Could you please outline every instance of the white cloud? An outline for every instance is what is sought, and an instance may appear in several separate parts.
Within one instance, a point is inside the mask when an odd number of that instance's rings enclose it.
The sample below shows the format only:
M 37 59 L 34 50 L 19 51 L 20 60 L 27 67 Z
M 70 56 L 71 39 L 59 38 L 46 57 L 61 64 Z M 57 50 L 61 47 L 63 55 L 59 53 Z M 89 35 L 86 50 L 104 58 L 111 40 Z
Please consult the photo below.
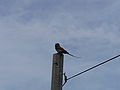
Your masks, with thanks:
M 36 5 L 37 1 L 22 1 L 24 0 L 14 3 L 13 7 L 10 8 L 10 13 L 6 16 L 1 16 L 0 27 L 0 70 L 1 74 L 0 78 L 1 80 L 1 84 L 0 89 L 5 90 L 11 90 L 15 89 L 22 90 L 31 89 L 29 90 L 44 88 L 44 90 L 50 89 L 50 82 L 51 78 L 50 75 L 51 73 L 52 53 L 54 53 L 54 43 L 59 42 L 68 50 L 73 54 L 82 56 L 84 60 L 78 60 L 74 61 L 74 58 L 65 55 L 65 69 L 68 74 L 68 76 L 79 71 L 97 63 L 101 60 L 105 59 L 113 55 L 118 54 L 120 41 L 119 38 L 119 26 L 113 23 L 110 23 L 106 21 L 101 22 L 101 19 L 105 19 L 98 14 L 105 13 L 110 8 L 109 3 L 107 3 L 107 9 L 102 10 L 99 6 L 100 12 L 95 9 L 88 7 L 93 11 L 89 14 L 90 11 L 84 11 L 84 5 L 82 5 L 83 9 L 79 11 L 79 7 L 76 11 L 73 10 L 77 8 L 70 7 L 71 3 L 75 7 L 76 3 L 66 2 L 62 1 L 61 6 L 58 6 L 56 10 L 54 7 L 58 5 L 57 1 L 53 7 L 52 0 L 50 6 L 43 6 L 49 3 L 45 2 L 40 1 L 44 4 L 42 7 L 37 4 L 36 9 L 32 4 Z M 66 84 L 68 89 L 70 85 L 77 86 L 76 89 L 79 89 L 79 84 L 76 84 L 76 82 L 83 85 L 81 89 L 87 90 L 84 84 L 93 89 L 108 88 L 110 84 L 105 86 L 101 83 L 105 80 L 109 80 L 104 83 L 108 83 L 110 78 L 114 76 L 114 75 L 105 79 L 108 75 L 105 71 L 110 71 L 112 66 L 115 70 L 114 72 L 117 77 L 119 71 L 118 67 L 114 66 L 115 65 L 119 66 L 119 63 L 114 63 L 114 64 L 106 66 L 104 70 L 102 70 L 98 74 L 97 69 L 95 72 L 97 72 L 96 77 L 93 73 L 94 71 L 86 75 L 86 78 L 82 75 L 82 81 L 77 80 L 73 80 L 73 82 Z M 46 11 L 45 12 L 39 11 L 39 7 L 40 8 L 44 7 Z M 100 79 L 94 82 L 90 81 L 94 79 L 100 77 Z M 89 21 L 93 23 L 102 23 L 100 24 L 96 24 L 92 25 L 88 23 Z M 100 75 L 106 73 L 105 77 Z M 51 11 L 48 10 L 51 5 Z M 116 89 L 114 85 L 112 90 Z M 96 87 L 92 87 L 95 83 Z M 113 8 L 118 8 L 113 5 Z M 67 90 L 74 90 L 71 88 Z M 111 10 L 107 15 L 112 12 Z M 94 5 L 91 2 L 90 5 Z M 75 66 L 72 69 L 71 66 Z M 95 20 L 100 17 L 100 19 Z M 116 81 L 115 83 L 120 82 Z M 98 85 L 101 84 L 101 86 Z M 42 17 L 41 15 L 42 12 Z M 119 84 L 118 87 L 119 89 Z

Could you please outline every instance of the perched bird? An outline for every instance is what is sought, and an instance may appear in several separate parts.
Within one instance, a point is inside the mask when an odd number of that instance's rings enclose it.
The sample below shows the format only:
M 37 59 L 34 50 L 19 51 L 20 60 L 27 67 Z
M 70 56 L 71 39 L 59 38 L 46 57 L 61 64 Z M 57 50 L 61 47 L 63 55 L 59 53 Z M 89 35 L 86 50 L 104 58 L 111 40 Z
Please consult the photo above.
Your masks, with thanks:
M 56 43 L 55 46 L 56 51 L 59 53 L 63 54 L 67 54 L 74 57 L 79 58 L 81 58 L 76 56 L 75 56 L 71 54 L 63 48 L 61 47 L 59 43 Z

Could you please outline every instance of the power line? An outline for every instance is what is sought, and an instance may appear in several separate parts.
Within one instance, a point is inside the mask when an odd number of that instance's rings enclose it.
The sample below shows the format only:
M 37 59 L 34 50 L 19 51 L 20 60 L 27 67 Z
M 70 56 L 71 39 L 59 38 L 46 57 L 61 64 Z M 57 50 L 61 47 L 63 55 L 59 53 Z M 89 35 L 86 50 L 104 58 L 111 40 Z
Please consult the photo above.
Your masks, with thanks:
M 67 81 L 80 75 L 93 69 L 106 63 L 115 59 L 116 58 L 120 57 L 120 55 L 116 55 L 118 56 L 115 56 L 105 61 L 93 66 L 94 67 L 91 67 L 79 73 L 72 76 L 67 79 Z

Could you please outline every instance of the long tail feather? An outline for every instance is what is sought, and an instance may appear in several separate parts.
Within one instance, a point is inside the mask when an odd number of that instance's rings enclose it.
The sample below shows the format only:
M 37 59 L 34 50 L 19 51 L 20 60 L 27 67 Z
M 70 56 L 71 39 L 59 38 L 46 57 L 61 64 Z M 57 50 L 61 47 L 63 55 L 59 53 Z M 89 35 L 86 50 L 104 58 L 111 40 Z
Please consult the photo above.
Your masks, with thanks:
M 69 53 L 66 53 L 69 55 L 73 57 L 80 58 L 82 57 L 78 57 L 73 55 Z

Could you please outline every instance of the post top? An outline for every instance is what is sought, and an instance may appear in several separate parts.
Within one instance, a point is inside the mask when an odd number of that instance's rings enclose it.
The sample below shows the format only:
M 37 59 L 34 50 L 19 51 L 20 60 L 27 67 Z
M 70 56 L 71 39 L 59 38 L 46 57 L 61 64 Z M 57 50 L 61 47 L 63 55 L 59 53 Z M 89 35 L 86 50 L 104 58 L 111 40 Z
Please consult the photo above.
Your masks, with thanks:
M 64 56 L 62 53 L 55 53 L 52 55 L 63 55 Z

